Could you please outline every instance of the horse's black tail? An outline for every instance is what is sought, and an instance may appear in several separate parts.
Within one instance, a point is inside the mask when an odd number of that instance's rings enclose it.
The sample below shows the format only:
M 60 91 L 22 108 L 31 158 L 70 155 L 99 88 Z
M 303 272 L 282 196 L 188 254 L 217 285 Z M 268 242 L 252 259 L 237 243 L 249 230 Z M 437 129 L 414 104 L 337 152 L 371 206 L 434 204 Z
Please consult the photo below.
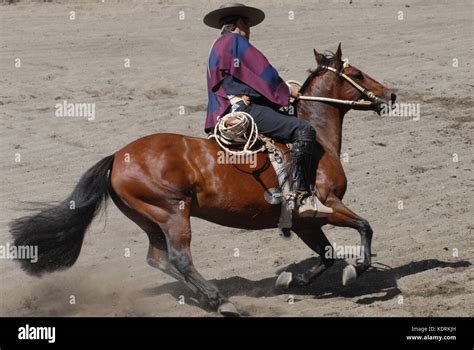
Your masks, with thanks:
M 10 225 L 10 231 L 14 239 L 14 244 L 16 248 L 28 246 L 37 248 L 37 256 L 33 259 L 18 259 L 23 269 L 30 274 L 39 276 L 43 273 L 67 268 L 73 265 L 79 256 L 86 230 L 108 195 L 109 178 L 108 173 L 112 165 L 115 156 L 111 155 L 101 160 L 86 172 L 81 178 L 71 194 L 67 199 L 58 205 L 47 208 L 34 215 L 24 217 L 14 220 Z

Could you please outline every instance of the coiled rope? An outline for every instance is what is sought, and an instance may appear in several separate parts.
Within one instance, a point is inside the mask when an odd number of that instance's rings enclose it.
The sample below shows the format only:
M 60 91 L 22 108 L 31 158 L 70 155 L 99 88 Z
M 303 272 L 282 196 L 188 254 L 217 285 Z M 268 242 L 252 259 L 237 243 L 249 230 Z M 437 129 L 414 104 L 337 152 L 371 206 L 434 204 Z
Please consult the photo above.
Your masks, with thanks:
M 242 111 L 237 111 L 225 115 L 219 119 L 214 129 L 214 133 L 208 138 L 214 138 L 221 148 L 231 154 L 239 155 L 246 154 L 253 154 L 266 150 L 264 145 L 255 150 L 251 150 L 251 149 L 259 139 L 259 135 L 257 126 L 250 114 Z M 228 146 L 237 144 L 235 143 L 243 144 L 243 149 L 238 151 L 231 150 Z

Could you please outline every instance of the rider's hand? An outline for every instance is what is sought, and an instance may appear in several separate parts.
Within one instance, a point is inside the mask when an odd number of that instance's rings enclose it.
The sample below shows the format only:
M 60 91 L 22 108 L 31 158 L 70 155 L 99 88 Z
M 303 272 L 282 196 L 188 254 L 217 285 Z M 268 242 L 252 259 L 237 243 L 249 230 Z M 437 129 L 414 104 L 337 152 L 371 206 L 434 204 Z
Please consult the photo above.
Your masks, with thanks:
M 242 98 L 242 100 L 246 106 L 249 106 L 251 104 L 250 97 L 246 95 L 243 95 Z
M 301 94 L 300 95 L 299 88 L 295 85 L 290 85 L 290 91 L 291 97 L 296 98 L 294 99 L 298 99 L 299 98 Z

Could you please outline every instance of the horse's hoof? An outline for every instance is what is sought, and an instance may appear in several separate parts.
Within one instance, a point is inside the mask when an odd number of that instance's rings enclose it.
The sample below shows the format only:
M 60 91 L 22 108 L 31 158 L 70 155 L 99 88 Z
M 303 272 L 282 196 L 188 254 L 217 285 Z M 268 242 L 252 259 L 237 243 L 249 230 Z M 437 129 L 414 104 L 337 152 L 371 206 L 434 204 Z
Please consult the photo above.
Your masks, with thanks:
M 282 272 L 278 277 L 276 282 L 275 284 L 275 288 L 278 289 L 288 289 L 293 278 L 292 277 L 292 273 L 290 272 Z
M 240 317 L 240 315 L 236 308 L 233 304 L 229 302 L 225 302 L 219 306 L 218 311 L 222 316 L 229 317 Z
M 344 268 L 343 272 L 342 281 L 343 286 L 346 286 L 354 282 L 357 278 L 357 273 L 356 269 L 353 265 L 349 264 Z

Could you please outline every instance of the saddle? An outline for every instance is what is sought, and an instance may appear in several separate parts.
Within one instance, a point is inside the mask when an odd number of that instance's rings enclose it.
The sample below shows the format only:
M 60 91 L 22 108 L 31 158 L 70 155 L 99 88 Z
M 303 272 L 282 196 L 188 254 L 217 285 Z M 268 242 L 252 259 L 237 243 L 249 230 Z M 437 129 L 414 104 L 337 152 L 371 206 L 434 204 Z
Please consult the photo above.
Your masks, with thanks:
M 289 170 L 290 158 L 288 150 L 290 145 L 286 145 L 276 144 L 274 140 L 258 133 L 258 129 L 252 117 L 246 112 L 237 111 L 226 115 L 219 119 L 214 129 L 214 132 L 209 135 L 208 139 L 214 139 L 224 151 L 236 155 L 247 155 L 262 152 L 267 153 L 278 180 L 279 187 L 266 189 L 264 193 L 264 197 L 267 202 L 272 205 L 276 205 L 281 204 L 281 211 L 279 219 L 278 226 L 286 238 L 290 235 L 289 230 L 292 226 L 292 209 L 287 200 L 290 192 L 290 181 Z

